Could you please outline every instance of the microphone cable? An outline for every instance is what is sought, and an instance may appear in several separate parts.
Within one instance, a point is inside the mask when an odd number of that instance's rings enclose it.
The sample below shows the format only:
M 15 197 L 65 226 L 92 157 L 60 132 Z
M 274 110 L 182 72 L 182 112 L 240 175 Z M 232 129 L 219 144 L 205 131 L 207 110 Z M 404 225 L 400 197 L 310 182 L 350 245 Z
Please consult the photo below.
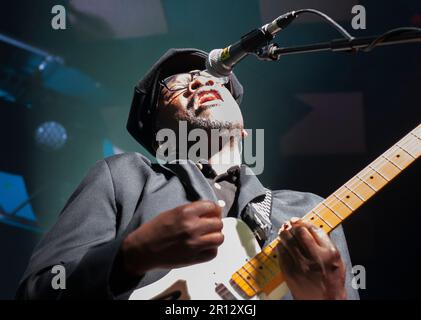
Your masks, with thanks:
M 369 52 L 386 41 L 400 35 L 407 36 L 410 42 L 414 37 L 418 39 L 421 35 L 421 28 L 413 27 L 403 27 L 392 29 L 371 40 L 365 48 L 357 48 L 356 45 L 359 41 L 328 15 L 315 9 L 297 9 L 299 10 L 289 12 L 280 16 L 274 20 L 282 31 L 284 29 L 302 14 L 312 14 L 320 17 L 340 33 L 345 39 L 343 40 L 338 40 L 331 42 L 332 49 L 336 42 L 343 44 L 348 41 L 350 47 L 349 52 L 356 52 L 360 50 L 363 52 Z M 267 45 L 255 53 L 260 60 L 274 61 L 279 59 L 280 55 L 279 51 L 281 50 L 278 45 L 273 43 Z M 320 47 L 324 44 L 318 44 L 313 48 L 308 50 L 320 51 Z
M 338 31 L 346 38 L 349 40 L 353 40 L 355 38 L 350 34 L 340 25 L 330 17 L 327 15 L 315 9 L 298 9 L 300 10 L 293 11 L 297 18 L 300 14 L 304 13 L 308 13 L 320 16 L 321 17 Z

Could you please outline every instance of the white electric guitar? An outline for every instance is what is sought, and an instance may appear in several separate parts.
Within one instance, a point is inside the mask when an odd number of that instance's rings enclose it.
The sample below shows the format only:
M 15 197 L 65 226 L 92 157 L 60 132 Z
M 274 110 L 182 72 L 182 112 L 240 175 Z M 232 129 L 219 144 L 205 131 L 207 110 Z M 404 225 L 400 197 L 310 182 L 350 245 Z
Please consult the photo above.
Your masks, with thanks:
M 209 300 L 280 299 L 287 293 L 288 289 L 279 266 L 277 256 L 277 246 L 281 245 L 279 239 L 274 241 L 261 250 L 252 232 L 243 221 L 233 218 L 224 218 L 223 225 L 224 243 L 219 247 L 217 256 L 211 261 L 182 268 L 174 269 L 161 279 L 151 284 L 136 290 L 131 294 L 130 299 L 180 299 Z M 311 223 L 328 233 L 331 231 L 421 155 L 421 124 L 402 139 L 304 216 L 303 220 Z

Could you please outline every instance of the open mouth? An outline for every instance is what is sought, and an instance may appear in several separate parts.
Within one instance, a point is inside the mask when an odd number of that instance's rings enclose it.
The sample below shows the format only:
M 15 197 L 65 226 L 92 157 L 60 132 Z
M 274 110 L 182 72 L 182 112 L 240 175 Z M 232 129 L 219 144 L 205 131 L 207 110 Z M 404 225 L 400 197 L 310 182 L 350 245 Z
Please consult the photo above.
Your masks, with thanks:
M 198 104 L 199 106 L 206 105 L 211 105 L 216 104 L 217 100 L 222 101 L 224 101 L 223 100 L 219 93 L 215 90 L 207 90 L 199 93 L 197 97 Z

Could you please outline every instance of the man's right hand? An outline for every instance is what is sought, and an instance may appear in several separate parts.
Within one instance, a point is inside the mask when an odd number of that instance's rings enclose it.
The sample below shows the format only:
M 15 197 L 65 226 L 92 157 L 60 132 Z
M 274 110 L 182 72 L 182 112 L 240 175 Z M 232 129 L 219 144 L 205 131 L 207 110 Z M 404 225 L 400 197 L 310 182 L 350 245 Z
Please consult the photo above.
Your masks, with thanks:
M 217 254 L 217 248 L 223 243 L 224 239 L 222 232 L 221 208 L 212 201 L 197 201 L 189 204 L 183 205 L 162 213 L 139 227 L 124 239 L 121 249 L 124 268 L 130 275 L 139 276 L 154 268 L 174 268 L 204 262 L 213 259 Z

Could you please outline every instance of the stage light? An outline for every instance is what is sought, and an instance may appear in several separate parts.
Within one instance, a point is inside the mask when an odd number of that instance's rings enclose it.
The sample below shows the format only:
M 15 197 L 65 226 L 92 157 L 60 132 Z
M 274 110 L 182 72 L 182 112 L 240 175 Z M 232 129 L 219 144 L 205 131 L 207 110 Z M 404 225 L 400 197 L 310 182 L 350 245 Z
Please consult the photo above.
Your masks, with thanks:
M 42 123 L 36 130 L 35 133 L 35 140 L 38 146 L 39 146 L 43 149 L 48 150 L 52 150 L 54 151 L 63 148 L 67 141 L 68 136 L 66 130 L 59 122 L 52 121 Z

